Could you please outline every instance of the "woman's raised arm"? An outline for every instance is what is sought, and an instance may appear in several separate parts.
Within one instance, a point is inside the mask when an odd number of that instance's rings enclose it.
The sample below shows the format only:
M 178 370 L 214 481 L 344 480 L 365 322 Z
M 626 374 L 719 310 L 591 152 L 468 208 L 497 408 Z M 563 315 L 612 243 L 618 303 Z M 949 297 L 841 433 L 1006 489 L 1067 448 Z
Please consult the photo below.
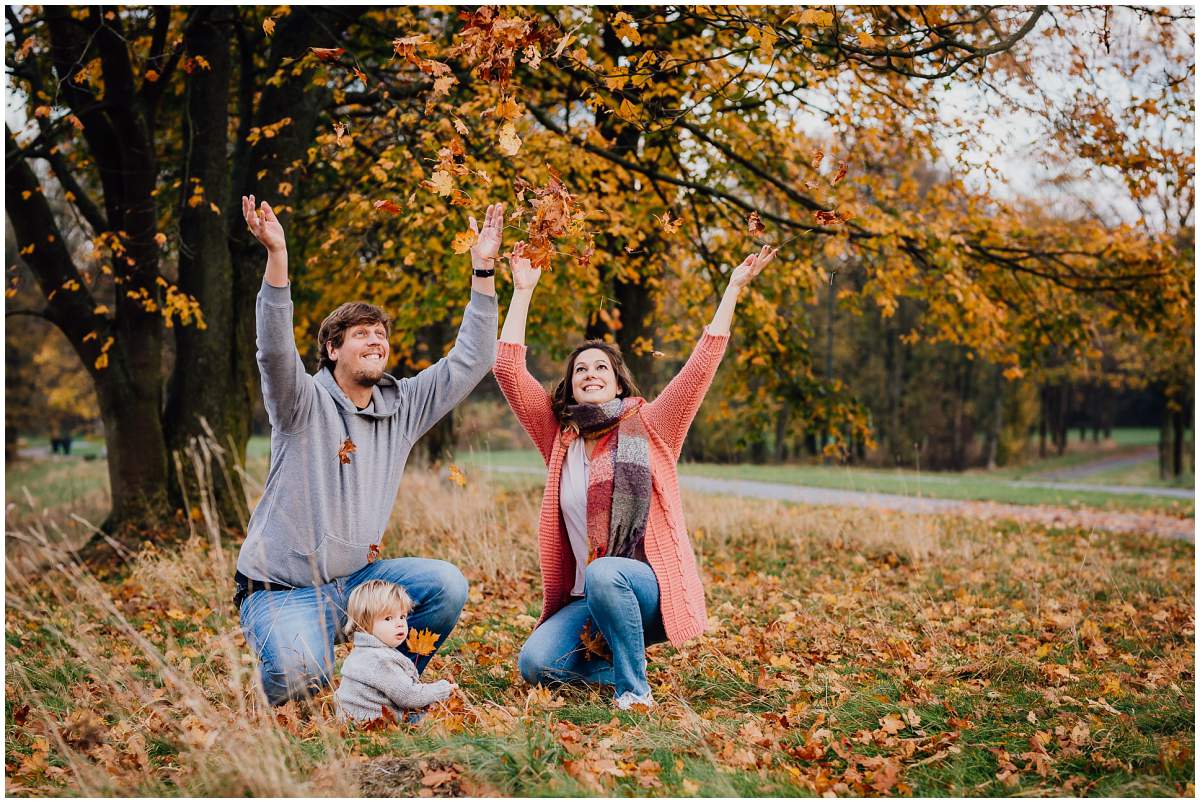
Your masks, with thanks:
M 778 249 L 767 246 L 763 246 L 759 253 L 749 255 L 732 273 L 721 302 L 708 327 L 710 333 L 716 335 L 725 335 L 729 334 L 735 308 L 740 292 L 774 257 Z
M 525 243 L 521 241 L 514 246 L 510 261 L 514 290 L 510 305 L 502 329 L 500 340 L 506 343 L 520 344 L 524 343 L 527 316 L 533 293 L 541 274 L 541 270 L 533 268 L 529 259 L 524 256 Z
M 719 307 L 689 359 L 660 395 L 647 405 L 643 413 L 647 425 L 656 431 L 671 448 L 677 459 L 682 447 L 683 441 L 715 374 L 727 344 L 734 311 L 740 292 L 773 258 L 777 250 L 766 246 L 758 254 L 748 256 L 733 272 Z

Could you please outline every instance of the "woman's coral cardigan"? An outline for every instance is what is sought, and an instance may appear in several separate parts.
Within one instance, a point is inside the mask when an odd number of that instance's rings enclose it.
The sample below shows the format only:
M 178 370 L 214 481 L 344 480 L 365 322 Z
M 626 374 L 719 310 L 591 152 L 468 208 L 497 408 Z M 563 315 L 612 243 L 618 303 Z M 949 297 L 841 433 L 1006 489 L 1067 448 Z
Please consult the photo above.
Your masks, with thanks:
M 645 554 L 659 582 L 661 611 L 667 637 L 676 647 L 706 630 L 707 618 L 703 589 L 684 521 L 676 468 L 683 441 L 723 356 L 729 335 L 712 335 L 706 330 L 688 361 L 655 400 L 642 405 L 639 412 L 648 434 L 653 491 L 644 540 Z M 543 585 L 543 606 L 539 625 L 566 604 L 575 578 L 575 563 L 561 515 L 559 494 L 565 453 L 578 434 L 561 430 L 551 406 L 551 397 L 526 368 L 526 346 L 500 341 L 493 371 L 503 394 L 547 464 L 548 472 L 541 509 L 538 535 Z

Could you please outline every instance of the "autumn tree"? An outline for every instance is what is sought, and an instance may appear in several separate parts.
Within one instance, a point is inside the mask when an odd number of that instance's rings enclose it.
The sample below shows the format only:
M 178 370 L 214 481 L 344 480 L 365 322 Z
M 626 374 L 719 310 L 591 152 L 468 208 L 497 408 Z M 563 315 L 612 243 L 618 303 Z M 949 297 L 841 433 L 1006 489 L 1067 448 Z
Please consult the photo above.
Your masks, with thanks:
M 243 459 L 257 379 L 253 359 L 253 299 L 261 278 L 262 258 L 239 221 L 238 194 L 280 195 L 280 185 L 300 186 L 299 163 L 311 141 L 317 114 L 330 101 L 320 52 L 311 49 L 345 33 L 359 12 L 318 8 L 281 9 L 268 19 L 253 8 L 6 7 L 9 85 L 24 102 L 27 124 L 15 131 L 6 127 L 6 207 L 22 254 L 36 278 L 44 304 L 28 311 L 52 321 L 65 335 L 94 382 L 106 434 L 113 507 L 105 529 L 151 525 L 180 504 L 183 479 L 172 472 L 169 454 L 209 428 L 233 464 Z M 237 474 L 218 487 L 225 522 L 236 523 L 246 514 Z M 83 230 L 94 246 L 85 257 L 67 250 L 65 232 Z M 55 213 L 46 199 L 51 187 L 69 202 L 70 214 Z

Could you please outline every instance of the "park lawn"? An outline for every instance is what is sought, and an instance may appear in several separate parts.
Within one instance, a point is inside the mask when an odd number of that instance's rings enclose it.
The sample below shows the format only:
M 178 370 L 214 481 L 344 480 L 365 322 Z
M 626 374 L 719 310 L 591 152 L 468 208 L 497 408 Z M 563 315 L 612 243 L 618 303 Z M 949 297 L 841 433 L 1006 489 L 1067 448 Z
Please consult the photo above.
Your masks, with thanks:
M 1015 485 L 1010 481 L 979 472 L 956 474 L 893 470 L 889 471 L 833 466 L 680 463 L 679 474 L 729 479 L 791 484 L 830 489 L 966 500 L 983 500 L 1026 505 L 1087 506 L 1111 509 L 1163 512 L 1179 516 L 1194 516 L 1194 501 L 1141 494 L 1117 494 Z M 540 468 L 544 463 L 533 449 L 486 452 L 460 452 L 455 458 L 464 465 Z
M 1156 457 L 1129 466 L 1112 468 L 1090 475 L 1086 481 L 1090 483 L 1112 484 L 1136 486 L 1166 486 L 1195 489 L 1195 478 L 1191 472 L 1176 478 L 1164 480 L 1160 475 L 1158 458 Z
M 183 547 L 150 550 L 112 576 L 83 572 L 57 549 L 31 550 L 37 527 L 10 546 L 6 586 L 6 791 L 11 795 L 264 796 L 377 794 L 735 796 L 769 795 L 1190 796 L 1194 793 L 1194 546 L 1183 542 L 971 520 L 801 506 L 685 494 L 685 508 L 705 584 L 711 632 L 681 647 L 658 645 L 649 650 L 649 675 L 659 706 L 649 713 L 615 713 L 603 689 L 532 690 L 518 678 L 515 659 L 540 610 L 535 538 L 540 481 L 515 475 L 502 487 L 471 471 L 465 489 L 432 472 L 411 471 L 384 543 L 384 557 L 419 553 L 453 560 L 472 582 L 463 617 L 428 675 L 455 678 L 464 694 L 415 725 L 341 726 L 331 717 L 330 695 L 269 711 L 253 691 L 253 665 L 228 599 L 236 547 L 203 521 Z

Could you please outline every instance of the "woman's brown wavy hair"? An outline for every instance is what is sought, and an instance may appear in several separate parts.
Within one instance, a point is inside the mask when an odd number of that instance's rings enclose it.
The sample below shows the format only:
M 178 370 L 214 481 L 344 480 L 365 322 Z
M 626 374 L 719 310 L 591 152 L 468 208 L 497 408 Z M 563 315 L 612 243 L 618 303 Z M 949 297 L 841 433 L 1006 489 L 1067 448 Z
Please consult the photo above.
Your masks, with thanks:
M 585 341 L 576 347 L 567 358 L 564 377 L 557 385 L 551 395 L 552 409 L 561 427 L 573 427 L 568 407 L 577 403 L 573 395 L 572 383 L 571 379 L 577 357 L 583 352 L 590 349 L 599 349 L 608 356 L 614 375 L 621 386 L 616 398 L 638 397 L 642 394 L 624 361 L 620 349 L 616 344 L 594 339 Z

